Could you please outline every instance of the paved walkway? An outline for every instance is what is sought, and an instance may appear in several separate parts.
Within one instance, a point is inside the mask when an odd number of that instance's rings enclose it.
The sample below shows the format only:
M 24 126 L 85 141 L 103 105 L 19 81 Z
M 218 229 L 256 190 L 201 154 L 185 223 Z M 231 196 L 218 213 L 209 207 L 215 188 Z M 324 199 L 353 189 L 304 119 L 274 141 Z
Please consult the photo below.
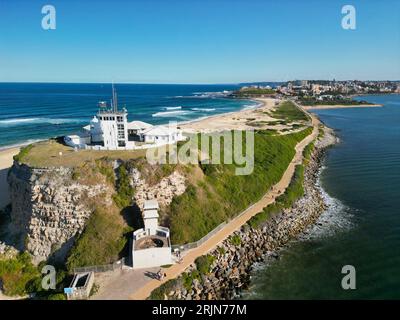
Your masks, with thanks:
M 132 293 L 138 290 L 156 277 L 156 272 L 161 269 L 158 267 L 153 268 L 135 270 L 129 269 L 125 269 L 96 274 L 95 277 L 95 283 L 100 286 L 99 291 L 89 299 L 94 300 L 127 300 Z M 159 280 L 156 281 L 160 284 Z
M 312 115 L 313 132 L 295 146 L 296 153 L 294 157 L 278 183 L 274 185 L 273 191 L 268 192 L 262 199 L 247 209 L 241 214 L 226 225 L 218 232 L 198 247 L 190 250 L 184 255 L 182 263 L 174 265 L 164 271 L 167 275 L 164 282 L 177 277 L 198 257 L 207 253 L 215 248 L 219 244 L 242 226 L 251 218 L 262 210 L 266 206 L 274 202 L 276 197 L 280 195 L 280 191 L 285 190 L 289 184 L 295 171 L 295 166 L 302 163 L 302 155 L 304 147 L 314 140 L 318 135 L 318 126 L 319 122 L 317 118 Z M 139 289 L 129 296 L 129 299 L 142 300 L 147 298 L 153 290 L 160 286 L 160 281 L 156 280 L 149 281 Z

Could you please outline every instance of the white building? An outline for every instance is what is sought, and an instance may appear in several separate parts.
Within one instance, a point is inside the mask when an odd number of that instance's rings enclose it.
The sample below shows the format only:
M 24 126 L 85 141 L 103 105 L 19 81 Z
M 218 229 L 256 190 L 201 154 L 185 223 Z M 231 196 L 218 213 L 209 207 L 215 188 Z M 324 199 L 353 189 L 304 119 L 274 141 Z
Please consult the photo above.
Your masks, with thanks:
M 156 126 L 140 121 L 136 121 L 128 122 L 128 113 L 126 109 L 118 110 L 117 97 L 114 87 L 112 88 L 113 96 L 111 104 L 111 108 L 107 108 L 107 103 L 103 101 L 99 102 L 99 111 L 93 118 L 88 126 L 83 127 L 81 131 L 76 134 L 65 136 L 64 140 L 67 145 L 83 149 L 108 150 L 127 150 L 140 149 L 162 145 L 175 143 L 179 141 L 186 140 L 181 131 L 175 127 L 163 126 Z
M 158 202 L 155 200 L 148 200 L 144 202 L 143 212 L 144 228 L 134 231 L 131 252 L 132 262 L 132 266 L 134 269 L 155 267 L 165 265 L 173 264 L 169 229 L 158 225 Z
M 183 137 L 181 131 L 175 128 L 168 127 L 162 126 L 158 126 L 156 127 L 152 127 L 141 131 L 140 135 L 143 141 L 147 143 L 166 144 L 172 143 L 183 140 Z

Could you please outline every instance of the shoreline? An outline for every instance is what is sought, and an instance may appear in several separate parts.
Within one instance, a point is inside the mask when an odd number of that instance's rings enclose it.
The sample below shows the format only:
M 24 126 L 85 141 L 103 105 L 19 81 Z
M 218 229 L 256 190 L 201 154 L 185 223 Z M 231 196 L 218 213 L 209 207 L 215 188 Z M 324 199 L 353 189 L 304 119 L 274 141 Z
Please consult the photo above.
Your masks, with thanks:
M 381 104 L 360 104 L 358 105 L 324 105 L 306 106 L 302 106 L 305 110 L 309 111 L 314 110 L 336 109 L 356 108 L 366 108 L 383 107 L 383 105 Z
M 280 100 L 272 98 L 255 98 L 251 99 L 248 99 L 258 103 L 253 108 L 245 109 L 218 114 L 198 119 L 188 120 L 190 121 L 178 123 L 178 127 L 184 131 L 188 133 L 193 132 L 206 132 L 226 130 L 236 129 L 240 128 L 242 130 L 246 129 L 246 124 L 242 121 L 244 120 L 255 117 L 257 118 L 257 112 L 263 109 L 271 108 L 275 106 L 275 102 Z
M 315 223 L 328 206 L 323 196 L 321 187 L 317 184 L 321 166 L 327 149 L 338 142 L 333 130 L 324 125 L 324 136 L 321 140 L 316 142 L 316 147 L 305 170 L 303 183 L 305 191 L 304 195 L 294 203 L 291 207 L 272 217 L 265 222 L 261 228 L 254 229 L 247 225 L 243 226 L 220 244 L 209 252 L 215 259 L 211 266 L 209 274 L 203 276 L 203 282 L 194 279 L 190 289 L 179 284 L 164 295 L 169 299 L 185 299 L 189 300 L 206 299 L 210 300 L 219 299 L 241 299 L 245 295 L 250 294 L 251 274 L 257 263 L 264 262 L 268 259 L 277 259 L 281 249 L 286 248 L 292 240 L 298 239 L 308 228 Z M 240 245 L 232 245 L 232 237 L 240 237 Z M 184 271 L 189 273 L 196 269 L 193 263 Z
M 246 111 L 256 110 L 265 106 L 265 101 L 261 100 L 257 98 L 254 98 L 250 99 L 245 99 L 248 101 L 258 102 L 257 103 L 254 107 L 247 108 L 249 109 L 244 108 L 234 111 L 230 111 L 216 114 L 207 116 L 204 116 L 197 118 L 189 120 L 182 121 L 178 121 L 177 124 L 178 127 L 182 126 L 186 126 L 192 124 L 192 123 L 196 123 L 215 118 L 219 118 L 218 117 L 231 115 L 239 113 Z M 168 123 L 164 124 L 160 124 L 163 125 L 168 125 Z

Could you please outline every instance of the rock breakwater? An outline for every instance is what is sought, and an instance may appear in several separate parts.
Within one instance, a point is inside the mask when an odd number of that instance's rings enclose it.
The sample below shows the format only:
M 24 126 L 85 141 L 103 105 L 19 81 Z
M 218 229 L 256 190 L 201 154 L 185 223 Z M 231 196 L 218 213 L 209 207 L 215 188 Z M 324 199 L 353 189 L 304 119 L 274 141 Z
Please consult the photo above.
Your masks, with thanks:
M 213 257 L 207 273 L 200 273 L 195 264 L 191 265 L 185 272 L 185 275 L 191 275 L 191 281 L 186 281 L 182 275 L 175 282 L 174 287 L 164 294 L 164 299 L 175 299 L 196 300 L 233 299 L 240 296 L 243 290 L 247 289 L 250 283 L 250 274 L 256 263 L 271 258 L 278 258 L 280 249 L 299 236 L 310 225 L 315 223 L 320 215 L 327 207 L 320 189 L 317 183 L 321 164 L 327 147 L 337 142 L 332 130 L 324 126 L 324 135 L 315 142 L 315 146 L 304 172 L 304 196 L 295 202 L 291 208 L 283 210 L 278 214 L 271 217 L 259 228 L 252 228 L 247 224 L 208 254 Z

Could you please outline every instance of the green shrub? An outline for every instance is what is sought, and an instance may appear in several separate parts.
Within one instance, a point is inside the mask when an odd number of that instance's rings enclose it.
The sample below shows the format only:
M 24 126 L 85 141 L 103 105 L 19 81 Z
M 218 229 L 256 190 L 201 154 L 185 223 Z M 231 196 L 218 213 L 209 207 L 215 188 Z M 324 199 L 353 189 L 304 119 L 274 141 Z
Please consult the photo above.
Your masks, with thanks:
M 30 255 L 25 252 L 19 254 L 16 258 L 4 260 L 0 260 L 0 278 L 2 282 L 3 286 L 3 290 L 6 295 L 13 296 L 22 295 L 26 294 L 31 291 L 29 289 L 29 284 L 40 276 L 38 269 L 32 264 Z
M 205 255 L 198 257 L 195 261 L 196 267 L 199 273 L 202 274 L 208 274 L 211 270 L 211 266 L 214 261 L 215 261 L 215 257 L 211 255 Z
M 303 150 L 303 160 L 305 164 L 310 160 L 311 156 L 312 153 L 315 147 L 314 142 L 310 142 Z
M 24 157 L 28 154 L 33 147 L 33 144 L 31 144 L 21 148 L 19 153 L 13 157 L 14 161 L 20 163 L 22 162 Z
M 126 238 L 124 236 L 125 226 L 122 216 L 115 210 L 110 209 L 106 211 L 104 208 L 97 208 L 90 217 L 83 232 L 76 241 L 75 245 L 71 250 L 70 254 L 67 260 L 67 266 L 70 271 L 74 268 L 77 267 L 108 264 L 114 262 L 119 258 L 119 254 L 123 248 L 126 242 Z
M 102 159 L 100 159 L 96 160 L 96 165 L 100 173 L 105 176 L 107 181 L 114 185 L 115 183 L 115 175 L 114 170 L 111 164 L 111 163 L 108 162 L 106 158 Z
M 241 239 L 239 235 L 234 235 L 230 237 L 230 243 L 235 246 L 239 246 L 241 243 Z
M 66 300 L 66 298 L 65 294 L 61 293 L 57 293 L 53 294 L 50 294 L 47 298 L 47 300 Z
M 256 228 L 261 226 L 269 219 L 271 215 L 275 214 L 281 211 L 282 209 L 292 207 L 293 203 L 304 195 L 303 181 L 304 181 L 304 165 L 296 165 L 295 172 L 289 185 L 286 189 L 284 193 L 276 198 L 275 202 L 269 205 L 263 209 L 263 211 L 257 214 L 250 219 L 248 223 L 251 227 Z
M 121 165 L 118 169 L 118 173 L 117 192 L 113 197 L 114 201 L 119 208 L 124 208 L 132 205 L 133 199 L 134 191 L 131 185 L 130 184 L 129 176 L 126 168 L 125 165 Z
M 164 295 L 166 295 L 175 288 L 177 284 L 177 280 L 176 279 L 172 279 L 162 284 L 157 288 L 152 291 L 149 298 L 151 300 L 164 300 Z
M 219 254 L 223 255 L 227 252 L 226 251 L 224 247 L 218 247 L 217 249 L 219 253 Z

